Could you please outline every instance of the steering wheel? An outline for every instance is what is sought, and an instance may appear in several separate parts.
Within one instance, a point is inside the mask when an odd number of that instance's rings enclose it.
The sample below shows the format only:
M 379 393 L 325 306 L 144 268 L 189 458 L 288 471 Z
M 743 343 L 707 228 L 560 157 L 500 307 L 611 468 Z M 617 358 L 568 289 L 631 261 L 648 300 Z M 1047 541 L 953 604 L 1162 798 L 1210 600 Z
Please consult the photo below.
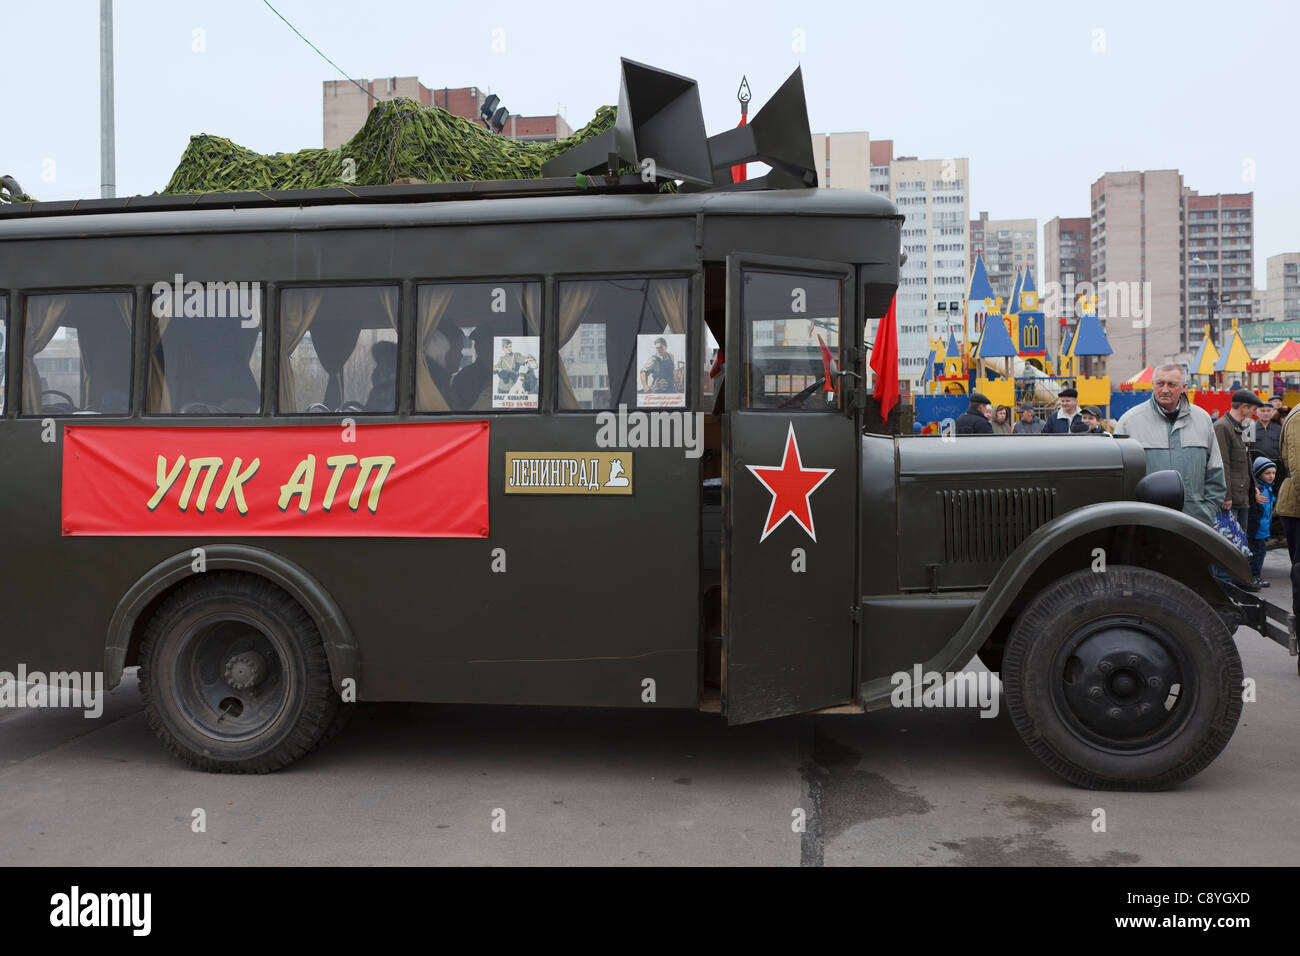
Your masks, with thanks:
M 342 413 L 353 412 L 365 412 L 367 409 L 363 403 L 353 400 L 348 400 L 337 410 Z
M 70 396 L 61 391 L 53 389 L 45 389 L 40 393 L 43 400 L 45 395 L 54 395 L 63 399 L 63 403 L 72 408 L 76 408 L 77 406 Z M 42 400 L 42 406 L 44 403 Z
M 180 414 L 215 415 L 223 414 L 222 410 L 216 407 L 202 402 L 190 402 L 181 407 Z
M 779 408 L 795 407 L 802 404 L 821 387 L 828 381 L 825 377 L 819 377 L 817 380 L 777 406 Z
M 331 413 L 335 411 L 328 406 L 321 402 L 312 402 L 305 410 L 306 413 Z

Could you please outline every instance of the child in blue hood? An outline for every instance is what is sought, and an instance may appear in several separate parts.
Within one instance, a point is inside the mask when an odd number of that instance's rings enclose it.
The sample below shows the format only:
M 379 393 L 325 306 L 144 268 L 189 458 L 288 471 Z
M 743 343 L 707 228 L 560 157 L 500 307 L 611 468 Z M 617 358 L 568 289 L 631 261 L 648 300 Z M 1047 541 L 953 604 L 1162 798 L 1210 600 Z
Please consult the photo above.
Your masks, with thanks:
M 1255 585 L 1265 588 L 1269 584 L 1261 578 L 1263 562 L 1266 554 L 1273 510 L 1276 500 L 1276 495 L 1273 485 L 1277 472 L 1275 462 L 1262 456 L 1254 460 L 1253 473 L 1258 492 L 1266 500 L 1260 501 L 1256 499 L 1250 512 L 1250 543 L 1252 554 L 1250 565 Z

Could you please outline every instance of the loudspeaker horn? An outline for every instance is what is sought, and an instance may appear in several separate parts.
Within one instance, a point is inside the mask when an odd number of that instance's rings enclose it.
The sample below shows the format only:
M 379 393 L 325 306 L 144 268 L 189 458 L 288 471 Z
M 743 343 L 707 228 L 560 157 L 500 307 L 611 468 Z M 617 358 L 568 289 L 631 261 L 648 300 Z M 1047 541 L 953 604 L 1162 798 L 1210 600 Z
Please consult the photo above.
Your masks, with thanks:
M 563 176 L 581 173 L 604 174 L 616 161 L 639 168 L 643 160 L 654 161 L 654 174 L 657 179 L 676 179 L 705 186 L 713 185 L 714 178 L 697 83 L 689 78 L 622 58 L 618 111 L 614 127 L 546 162 L 542 167 L 543 176 Z
M 708 138 L 708 145 L 712 160 L 715 186 L 735 190 L 773 188 L 817 187 L 818 180 L 802 79 L 801 68 L 797 68 L 747 125 L 734 128 Z M 731 166 L 754 161 L 765 162 L 773 168 L 766 176 L 740 183 L 731 183 Z

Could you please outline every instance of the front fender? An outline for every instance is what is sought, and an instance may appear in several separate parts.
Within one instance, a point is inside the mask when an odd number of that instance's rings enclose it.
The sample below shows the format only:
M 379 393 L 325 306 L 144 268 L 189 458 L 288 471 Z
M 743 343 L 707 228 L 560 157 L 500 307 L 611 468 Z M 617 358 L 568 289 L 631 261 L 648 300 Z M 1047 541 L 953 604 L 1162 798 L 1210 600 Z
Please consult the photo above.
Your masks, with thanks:
M 302 568 L 274 552 L 251 545 L 203 545 L 206 570 L 236 570 L 259 576 L 280 587 L 298 602 L 313 620 L 322 638 L 335 689 L 341 691 L 341 681 L 346 677 L 357 678 L 358 651 L 354 637 L 341 611 L 328 592 Z M 192 552 L 184 551 L 162 561 L 139 579 L 119 601 L 109 625 L 105 650 L 105 682 L 110 689 L 120 683 L 126 655 L 137 620 L 153 600 L 172 586 L 203 573 L 192 570 Z
M 923 666 L 924 671 L 949 672 L 965 666 L 997 626 L 1033 575 L 1064 547 L 1081 538 L 1112 528 L 1148 528 L 1180 538 L 1206 565 L 1216 565 L 1243 583 L 1252 581 L 1248 560 L 1213 528 L 1179 511 L 1136 501 L 1103 502 L 1075 509 L 1039 527 L 1008 557 L 958 631 Z M 878 676 L 862 684 L 862 699 L 869 708 L 887 703 L 894 686 L 889 676 Z

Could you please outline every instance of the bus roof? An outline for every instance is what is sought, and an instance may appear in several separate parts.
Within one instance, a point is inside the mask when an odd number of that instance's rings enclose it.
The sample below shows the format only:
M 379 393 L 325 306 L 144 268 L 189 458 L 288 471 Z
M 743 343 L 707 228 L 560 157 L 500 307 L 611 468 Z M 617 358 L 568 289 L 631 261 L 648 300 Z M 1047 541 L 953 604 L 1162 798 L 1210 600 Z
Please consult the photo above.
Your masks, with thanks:
M 521 195 L 504 191 L 474 194 L 439 187 L 397 186 L 362 189 L 295 190 L 281 193 L 204 194 L 200 196 L 159 196 L 0 208 L 0 241 L 67 237 L 399 227 L 450 224 L 562 221 L 696 216 L 807 216 L 901 218 L 892 202 L 882 196 L 846 189 L 781 189 L 664 194 L 655 192 L 589 193 L 574 191 Z

